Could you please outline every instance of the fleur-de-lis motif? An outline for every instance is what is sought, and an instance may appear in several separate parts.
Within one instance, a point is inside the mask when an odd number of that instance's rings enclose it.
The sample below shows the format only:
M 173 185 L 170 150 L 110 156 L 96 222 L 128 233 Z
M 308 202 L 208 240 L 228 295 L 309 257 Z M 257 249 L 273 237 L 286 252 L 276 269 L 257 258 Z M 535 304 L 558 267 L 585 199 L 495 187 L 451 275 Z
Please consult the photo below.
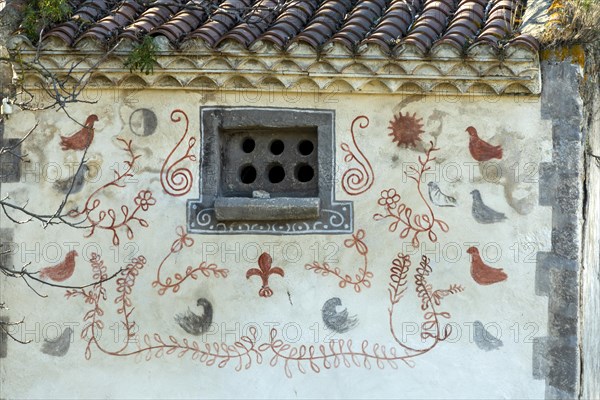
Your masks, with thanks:
M 259 292 L 259 296 L 267 298 L 273 295 L 273 290 L 268 286 L 269 276 L 275 274 L 279 275 L 284 278 L 284 272 L 282 268 L 276 267 L 272 267 L 272 258 L 269 254 L 265 252 L 258 258 L 258 262 L 259 268 L 252 268 L 248 270 L 246 274 L 246 278 L 248 279 L 252 276 L 259 276 L 262 280 L 262 286 Z

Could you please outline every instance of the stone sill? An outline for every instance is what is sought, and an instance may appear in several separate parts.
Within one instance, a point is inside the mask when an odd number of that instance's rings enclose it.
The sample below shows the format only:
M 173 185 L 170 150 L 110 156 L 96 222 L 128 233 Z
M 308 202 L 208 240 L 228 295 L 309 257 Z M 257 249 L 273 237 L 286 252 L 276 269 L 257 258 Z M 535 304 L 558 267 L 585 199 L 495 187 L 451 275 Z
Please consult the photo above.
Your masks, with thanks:
M 238 197 L 232 198 L 221 197 L 216 199 L 214 204 L 216 219 L 220 221 L 269 221 L 292 220 L 314 220 L 320 217 L 320 198 L 296 198 L 286 197 L 263 199 Z

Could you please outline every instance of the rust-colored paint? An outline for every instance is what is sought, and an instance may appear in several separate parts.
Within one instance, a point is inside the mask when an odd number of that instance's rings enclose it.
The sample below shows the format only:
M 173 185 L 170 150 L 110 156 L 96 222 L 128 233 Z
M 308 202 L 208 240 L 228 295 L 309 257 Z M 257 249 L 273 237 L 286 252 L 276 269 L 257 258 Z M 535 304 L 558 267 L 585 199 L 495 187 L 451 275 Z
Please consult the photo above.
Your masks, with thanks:
M 398 148 L 402 146 L 406 148 L 411 147 L 415 147 L 421 140 L 420 135 L 424 133 L 422 119 L 417 117 L 415 112 L 412 116 L 407 112 L 404 116 L 401 111 L 399 114 L 394 116 L 388 128 L 392 131 L 387 135 L 393 137 L 393 142 L 398 144 Z
M 75 258 L 79 254 L 74 250 L 67 252 L 64 260 L 60 263 L 54 266 L 43 268 L 40 272 L 40 279 L 50 279 L 56 282 L 61 282 L 66 280 L 72 276 L 75 268 Z
M 483 285 L 489 285 L 505 281 L 508 277 L 506 273 L 501 269 L 491 267 L 485 264 L 480 256 L 479 251 L 476 247 L 470 247 L 466 253 L 470 254 L 472 259 L 471 264 L 471 274 L 476 283 Z
M 213 277 L 218 278 L 227 278 L 230 270 L 223 268 L 219 268 L 216 264 L 203 261 L 195 268 L 190 265 L 186 267 L 185 272 L 178 271 L 171 276 L 165 278 L 161 273 L 163 269 L 166 269 L 165 264 L 168 259 L 173 255 L 179 253 L 183 250 L 194 246 L 195 240 L 190 237 L 183 226 L 178 226 L 176 229 L 177 238 L 172 244 L 169 253 L 164 257 L 157 270 L 155 279 L 152 283 L 152 287 L 158 287 L 158 294 L 162 296 L 168 291 L 175 293 L 179 291 L 183 282 L 190 278 L 193 280 L 197 280 L 200 274 L 205 278 Z M 179 265 L 175 262 L 170 269 L 176 269 Z
M 174 161 L 172 159 L 173 155 L 187 137 L 189 129 L 189 120 L 187 114 L 180 109 L 176 109 L 171 114 L 171 121 L 175 123 L 180 122 L 184 117 L 185 123 L 185 129 L 184 133 L 177 143 L 168 155 L 163 164 L 160 176 L 160 181 L 164 191 L 171 196 L 178 197 L 189 193 L 193 185 L 193 174 L 188 167 L 179 166 L 180 163 L 186 160 L 194 162 L 198 159 L 191 153 L 196 143 L 196 137 L 189 137 L 187 144 L 182 148 L 186 148 L 185 154 Z
M 477 161 L 486 161 L 490 160 L 494 158 L 498 159 L 502 159 L 503 153 L 501 145 L 492 145 L 486 142 L 479 137 L 477 131 L 474 127 L 470 126 L 466 130 L 469 135 L 469 150 L 473 158 Z
M 88 116 L 83 127 L 78 131 L 69 137 L 61 136 L 61 143 L 60 143 L 62 150 L 84 150 L 90 145 L 93 140 L 94 136 L 94 122 L 97 122 L 99 119 L 97 115 L 93 114 Z
M 267 252 L 262 253 L 258 260 L 259 269 L 255 268 L 249 269 L 246 274 L 246 278 L 248 279 L 252 276 L 259 276 L 262 281 L 262 286 L 259 292 L 259 297 L 269 297 L 273 295 L 273 290 L 269 286 L 269 279 L 270 275 L 275 274 L 279 275 L 284 278 L 285 272 L 279 267 L 272 267 L 272 258 Z

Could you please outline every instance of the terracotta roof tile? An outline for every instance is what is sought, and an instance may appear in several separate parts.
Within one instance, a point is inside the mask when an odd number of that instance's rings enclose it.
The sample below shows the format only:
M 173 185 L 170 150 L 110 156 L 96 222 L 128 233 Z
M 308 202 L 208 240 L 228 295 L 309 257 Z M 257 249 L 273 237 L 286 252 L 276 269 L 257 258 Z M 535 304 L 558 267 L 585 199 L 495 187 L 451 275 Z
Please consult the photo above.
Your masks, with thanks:
M 184 6 L 179 4 L 171 0 L 158 0 L 153 3 L 153 6 L 147 9 L 135 19 L 135 21 L 124 29 L 121 35 L 134 38 L 150 32 L 169 20 Z M 134 16 L 137 10 L 129 9 L 128 11 L 128 15 Z
M 78 39 L 90 37 L 100 40 L 105 40 L 119 34 L 121 30 L 133 22 L 134 22 L 136 17 L 143 11 L 143 7 L 135 0 L 125 0 L 127 1 L 120 2 L 118 6 L 109 12 L 107 16 L 99 20 L 83 33 Z M 51 30 L 48 35 L 53 34 Z
M 288 3 L 274 23 L 259 39 L 270 41 L 281 47 L 283 47 L 293 38 L 297 35 L 308 22 L 318 7 L 319 0 L 299 0 Z
M 256 3 L 254 8 L 249 12 L 248 12 L 244 21 L 236 26 L 230 31 L 221 37 L 217 44 L 224 40 L 228 39 L 235 40 L 241 44 L 247 46 L 254 42 L 261 34 L 263 34 L 277 16 L 277 9 L 279 2 L 276 0 L 261 0 Z
M 159 26 L 152 31 L 154 35 L 165 35 L 171 42 L 176 43 L 180 41 L 190 33 L 198 28 L 206 21 L 208 14 L 206 11 L 200 8 L 190 7 L 189 9 L 185 8 L 178 12 L 173 18 Z M 191 4 L 195 2 L 187 2 Z
M 360 0 L 348 16 L 345 23 L 337 33 L 332 37 L 332 41 L 340 42 L 350 48 L 356 46 L 364 39 L 371 29 L 374 21 L 379 20 L 387 8 L 388 1 L 384 0 Z
M 469 44 L 473 42 L 484 23 L 487 0 L 461 0 L 458 6 L 453 18 L 446 31 L 439 42 L 449 43 L 459 49 L 462 49 Z
M 440 38 L 448 25 L 451 17 L 458 5 L 456 0 L 427 0 L 422 13 L 417 18 L 411 30 L 404 41 L 404 43 L 409 43 L 415 45 L 423 52 L 427 52 L 438 38 Z
M 197 37 L 202 38 L 210 48 L 218 43 L 222 37 L 241 21 L 242 17 L 248 13 L 253 0 L 226 0 L 220 4 L 216 11 L 212 14 L 207 22 L 191 33 L 190 37 Z
M 532 37 L 519 34 L 519 22 L 525 6 L 524 0 L 297 0 L 282 2 L 278 0 L 217 0 L 209 3 L 199 0 L 159 0 L 143 2 L 136 0 L 71 0 L 74 11 L 71 19 L 52 28 L 45 37 L 56 37 L 73 46 L 81 38 L 90 37 L 103 41 L 116 37 L 126 37 L 137 40 L 148 34 L 153 36 L 162 35 L 176 46 L 190 38 L 202 39 L 208 47 L 215 47 L 227 40 L 233 40 L 247 47 L 258 41 L 269 41 L 283 49 L 295 42 L 303 42 L 316 49 L 329 42 L 337 42 L 354 51 L 359 44 L 370 43 L 377 44 L 386 53 L 403 44 L 412 44 L 425 54 L 436 44 L 447 43 L 460 50 L 477 43 L 485 43 L 495 46 L 506 43 L 525 46 L 533 50 L 538 48 L 537 40 Z
M 413 23 L 416 15 L 421 12 L 423 5 L 422 1 L 418 0 L 393 0 L 386 12 L 367 38 L 365 42 L 376 43 L 386 49 L 392 47 L 402 38 L 407 34 L 408 30 Z

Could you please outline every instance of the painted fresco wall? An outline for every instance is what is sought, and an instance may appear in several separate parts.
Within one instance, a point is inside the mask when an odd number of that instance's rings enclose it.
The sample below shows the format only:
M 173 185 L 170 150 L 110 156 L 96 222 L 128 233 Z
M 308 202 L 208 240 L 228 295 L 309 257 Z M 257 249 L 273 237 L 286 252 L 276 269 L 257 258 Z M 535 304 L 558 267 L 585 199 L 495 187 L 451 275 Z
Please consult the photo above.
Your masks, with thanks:
M 3 279 L 2 298 L 13 306 L 7 314 L 12 322 L 25 317 L 25 323 L 12 333 L 31 344 L 8 343 L 7 357 L 2 360 L 2 398 L 64 397 L 336 397 L 453 398 L 544 397 L 545 382 L 533 379 L 533 339 L 546 335 L 548 298 L 536 295 L 536 252 L 550 250 L 551 209 L 539 205 L 539 165 L 552 159 L 551 126 L 541 118 L 538 97 L 340 95 L 333 93 L 201 92 L 156 90 L 118 92 L 97 90 L 87 94 L 99 103 L 71 108 L 73 117 L 93 124 L 94 133 L 80 178 L 76 181 L 67 205 L 68 221 L 83 221 L 81 230 L 59 226 L 42 229 L 35 222 L 17 227 L 2 216 L 3 237 L 11 237 L 11 259 L 16 268 L 31 262 L 30 270 L 41 269 L 40 278 L 56 284 L 79 285 L 108 277 L 123 269 L 115 279 L 80 290 L 33 286 L 49 298 L 35 297 L 21 281 Z M 186 201 L 199 198 L 200 108 L 217 105 L 333 110 L 335 114 L 335 200 L 353 202 L 353 228 L 350 234 L 278 235 L 216 235 L 187 233 Z M 65 180 L 74 174 L 88 140 L 76 124 L 57 111 L 34 114 L 16 112 L 5 124 L 4 139 L 20 137 L 38 121 L 38 135 L 21 146 L 31 162 L 21 167 L 20 182 L 2 184 L 2 192 L 36 210 L 55 210 L 69 187 Z

